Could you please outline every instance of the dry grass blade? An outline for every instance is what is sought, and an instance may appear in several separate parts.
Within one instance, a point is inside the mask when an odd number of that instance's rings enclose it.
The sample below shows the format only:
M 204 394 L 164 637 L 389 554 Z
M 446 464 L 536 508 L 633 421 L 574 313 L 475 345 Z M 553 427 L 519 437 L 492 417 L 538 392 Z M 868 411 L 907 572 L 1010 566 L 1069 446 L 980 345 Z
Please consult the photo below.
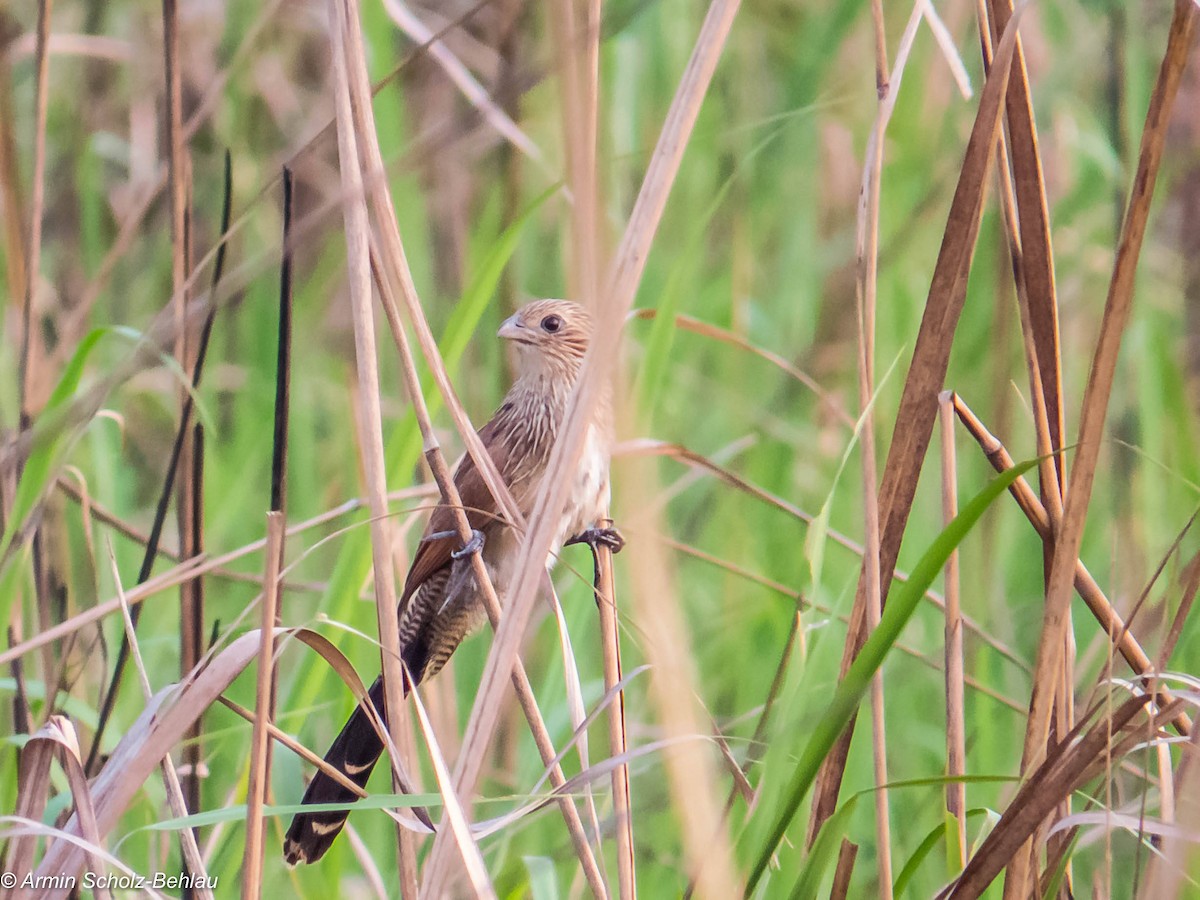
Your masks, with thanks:
M 849 895 L 849 888 L 859 846 L 843 838 L 839 853 L 830 895 L 831 900 L 845 900 Z
M 1161 856 L 1154 857 L 1146 880 L 1138 896 L 1143 900 L 1168 900 L 1179 897 L 1188 869 L 1189 852 L 1195 840 L 1179 836 L 1173 836 L 1163 843 Z M 1197 780 L 1200 776 L 1200 730 L 1192 734 L 1190 741 L 1184 750 L 1182 760 L 1174 783 L 1180 800 L 1177 822 L 1185 830 L 1191 830 L 1193 835 L 1200 833 L 1200 804 L 1196 801 L 1200 793 L 1197 789 Z
M 402 0 L 383 0 L 383 5 L 389 16 L 414 43 L 426 47 L 429 55 L 441 68 L 463 95 L 498 134 L 535 162 L 544 163 L 544 157 L 537 146 L 487 93 L 470 71 L 418 16 Z
M 449 768 L 439 746 L 431 724 L 417 690 L 413 690 L 411 694 L 442 796 L 449 825 L 455 834 L 456 842 L 463 854 L 463 861 L 474 895 L 481 898 L 496 898 L 496 892 L 491 884 L 483 858 L 473 836 L 461 802 L 454 789 Z M 429 894 L 428 882 L 422 896 L 441 896 L 436 894 Z
M 1151 698 L 1144 693 L 1128 699 L 1085 732 L 1083 722 L 1067 737 L 1058 743 L 1022 786 L 997 824 L 968 863 L 960 877 L 939 896 L 951 900 L 969 900 L 980 895 L 996 877 L 1056 806 L 1089 777 L 1103 767 L 1107 751 L 1115 757 L 1121 748 L 1120 742 L 1126 729 Z M 1136 739 L 1143 733 L 1138 725 L 1132 730 Z M 1169 708 L 1165 715 L 1172 716 L 1176 710 Z
M 366 711 L 382 741 L 389 749 L 393 762 L 393 774 L 403 792 L 416 793 L 412 788 L 412 781 L 398 763 L 399 754 L 395 752 L 390 736 L 383 726 L 378 711 L 372 705 L 366 688 L 346 656 L 329 640 L 317 632 L 304 628 L 288 631 L 292 636 L 318 654 L 334 671 Z M 265 727 L 272 738 L 297 754 L 359 797 L 367 796 L 366 791 L 352 782 L 345 774 L 268 722 Z M 431 821 L 422 807 L 414 807 L 410 810 L 420 822 L 416 825 L 385 809 L 384 811 L 410 831 L 430 834 L 434 829 Z M 221 696 L 219 702 L 253 725 L 256 721 L 256 714 Z
M 260 897 L 266 828 L 263 812 L 270 770 L 268 728 L 271 718 L 271 691 L 274 666 L 274 628 L 278 606 L 280 565 L 282 560 L 285 522 L 282 512 L 273 509 L 267 515 L 266 575 L 260 609 L 260 643 L 257 662 L 256 700 L 247 792 L 246 839 L 242 881 L 242 896 L 247 899 Z
M 231 562 L 261 551 L 266 546 L 263 538 L 216 557 L 187 559 L 170 569 L 127 592 L 125 599 L 132 608 L 153 596 L 192 577 L 222 570 Z M 6 664 L 46 645 L 65 638 L 107 616 L 119 612 L 122 602 L 117 598 L 112 598 L 75 615 L 50 629 L 43 631 L 0 652 L 0 665 Z M 288 526 L 287 536 L 297 535 L 363 508 L 367 504 L 362 498 L 353 498 L 308 520 Z M 431 494 L 427 486 L 421 485 L 388 493 L 389 502 L 425 498 Z
M 135 879 L 139 875 L 106 850 L 75 835 L 39 822 L 15 816 L 0 816 L 0 824 L 14 826 L 0 830 L 0 841 L 7 841 L 14 838 L 31 837 L 45 837 L 51 840 L 60 840 L 78 847 L 80 851 L 95 858 L 104 860 L 112 870 L 123 873 Z M 167 896 L 148 885 L 144 890 L 145 894 L 158 900 L 168 900 Z M 142 876 L 147 883 L 153 880 Z
M 1015 45 L 1009 89 L 1006 96 L 1007 148 L 1010 154 L 1020 236 L 1020 254 L 1018 278 L 1023 282 L 1026 294 L 1032 343 L 1035 349 L 1052 451 L 1063 447 L 1062 385 L 1058 314 L 1052 249 L 1044 179 L 1023 48 L 1019 39 Z M 992 40 L 1004 32 L 1013 16 L 1013 0 L 990 0 Z M 1061 456 L 1056 460 L 1060 484 L 1062 480 Z M 1055 486 L 1043 485 L 1044 491 Z
M 49 761 L 56 755 L 66 774 L 76 812 L 74 819 L 78 821 L 82 840 L 91 847 L 102 848 L 102 842 L 87 780 L 83 770 L 77 733 L 68 718 L 54 714 L 43 727 L 30 738 L 26 745 L 26 754 L 32 746 L 41 748 L 43 752 L 31 754 L 31 762 L 35 768 L 33 779 L 34 783 L 43 782 L 42 787 L 48 787 Z M 97 876 L 103 872 L 99 859 L 89 849 L 85 853 L 88 871 Z M 19 869 L 14 865 L 9 871 L 30 872 L 32 859 L 27 857 Z M 96 892 L 98 897 L 112 897 L 108 889 L 97 886 Z
M 22 750 L 20 772 L 14 815 L 19 819 L 40 822 L 44 812 L 50 784 L 50 768 L 54 755 L 54 748 L 51 742 L 30 740 Z M 37 844 L 36 835 L 13 837 L 8 847 L 5 860 L 7 870 L 14 872 L 28 872 L 32 870 Z
M 1149 677 L 1162 668 L 1153 663 L 1082 562 L 1077 559 L 1074 586 L 1104 632 L 1114 638 L 1117 649 L 1135 673 Z M 991 433 L 958 396 L 953 395 L 953 405 L 959 419 L 979 444 L 984 454 L 997 472 L 1002 473 L 1013 467 L 1015 463 L 1003 444 Z M 1020 477 L 1011 485 L 1010 492 L 1030 522 L 1044 540 L 1049 540 L 1052 533 L 1048 513 L 1024 478 Z M 1192 722 L 1185 712 L 1180 711 L 1172 722 L 1181 734 L 1190 734 Z M 1171 705 L 1175 698 L 1165 689 L 1160 688 L 1157 694 L 1157 701 L 1161 707 Z
M 122 604 L 121 609 L 126 636 L 130 644 L 132 656 L 142 689 L 144 701 L 149 702 L 152 696 L 151 684 L 141 654 L 128 604 L 125 600 L 116 559 L 110 542 L 108 550 L 111 572 Z M 194 832 L 190 829 L 182 829 L 180 836 L 184 859 L 189 873 L 199 879 L 193 889 L 198 898 L 212 898 L 204 863 L 199 851 Z M 182 817 L 191 812 L 198 812 L 198 805 L 185 802 L 184 793 L 173 761 L 169 754 L 163 757 L 161 769 L 169 807 L 173 816 Z M 189 737 L 197 733 L 199 728 L 194 727 L 188 731 Z M 193 778 L 198 786 L 198 778 L 193 769 Z
M 778 354 L 758 346 L 743 336 L 708 322 L 701 321 L 684 314 L 676 314 L 674 323 L 678 328 L 734 346 L 752 353 L 776 367 L 804 385 L 821 399 L 830 412 L 844 425 L 853 431 L 856 421 L 846 412 L 838 398 L 823 388 L 812 376 L 796 367 L 793 363 Z M 631 313 L 637 319 L 653 320 L 657 318 L 657 311 L 649 308 L 638 308 Z
M 882 595 L 887 594 L 937 412 L 937 398 L 944 385 L 954 334 L 965 298 L 967 274 L 978 231 L 983 198 L 1000 127 L 1002 106 L 1016 34 L 1014 17 L 997 52 L 996 59 L 980 97 L 979 108 L 965 154 L 899 409 L 880 489 L 880 583 Z M 810 844 L 835 809 L 853 730 L 853 721 L 825 761 L 816 784 L 808 834 Z M 860 579 L 842 663 L 842 674 L 846 672 L 866 640 L 866 569 Z
M 180 684 L 156 692 L 135 723 L 130 726 L 90 786 L 98 832 L 101 837 L 109 833 L 132 800 L 140 793 L 147 778 L 199 717 L 246 667 L 259 651 L 260 635 L 257 629 L 241 635 L 195 670 Z M 82 849 L 76 844 L 60 840 L 49 847 L 36 874 L 40 876 L 77 874 L 84 862 Z M 80 838 L 83 830 L 78 816 L 73 816 L 62 830 Z M 277 637 L 295 633 L 303 640 L 305 630 L 276 628 L 273 633 Z
M 621 456 L 656 455 L 669 456 L 683 463 L 698 467 L 711 473 L 733 487 L 810 525 L 814 517 L 789 501 L 748 481 L 729 469 L 683 446 L 647 439 L 623 442 L 618 451 Z M 1029 667 L 1017 653 L 969 617 L 963 616 L 964 625 L 978 640 L 990 647 L 1022 671 L 1029 671 Z M 865 553 L 864 547 L 835 529 L 827 529 L 827 536 L 834 542 L 860 557 Z M 933 590 L 926 592 L 926 598 L 940 610 L 945 611 L 945 600 Z M 896 580 L 908 581 L 908 572 L 895 569 L 893 575 Z M 676 546 L 686 552 L 691 552 L 688 548 Z
M 1139 158 L 1100 332 L 1084 398 L 1079 435 L 1063 517 L 1063 526 L 1056 543 L 1047 594 L 1042 632 L 1036 661 L 1029 720 L 1024 744 L 1023 765 L 1027 770 L 1039 759 L 1049 734 L 1053 693 L 1061 663 L 1066 621 L 1086 516 L 1089 505 L 1122 336 L 1132 308 L 1134 277 L 1146 228 L 1153 191 L 1163 151 L 1167 121 L 1194 36 L 1199 11 L 1193 2 L 1178 0 L 1162 65 L 1150 102 Z

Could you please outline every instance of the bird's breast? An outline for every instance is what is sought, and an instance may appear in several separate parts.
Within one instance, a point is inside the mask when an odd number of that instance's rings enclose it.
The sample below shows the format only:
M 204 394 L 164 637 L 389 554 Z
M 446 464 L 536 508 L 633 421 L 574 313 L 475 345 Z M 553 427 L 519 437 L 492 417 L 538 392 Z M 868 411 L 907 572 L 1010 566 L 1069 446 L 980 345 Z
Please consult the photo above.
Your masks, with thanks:
M 573 476 L 573 480 L 554 545 L 555 550 L 560 548 L 565 540 L 592 526 L 604 512 L 610 497 L 609 471 L 610 445 L 608 433 L 593 424 L 588 430 L 581 455 Z

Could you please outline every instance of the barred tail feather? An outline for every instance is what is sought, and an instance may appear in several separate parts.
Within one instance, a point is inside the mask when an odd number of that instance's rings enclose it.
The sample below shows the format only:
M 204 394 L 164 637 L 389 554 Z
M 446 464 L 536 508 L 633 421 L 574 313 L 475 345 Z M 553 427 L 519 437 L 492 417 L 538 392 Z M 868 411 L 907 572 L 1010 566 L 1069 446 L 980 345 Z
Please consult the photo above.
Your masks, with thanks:
M 374 767 L 381 756 L 384 745 L 361 704 L 353 712 L 325 756 L 325 760 L 359 786 L 365 788 Z M 315 863 L 324 855 L 345 824 L 349 811 L 301 813 L 294 817 L 285 837 L 284 855 L 288 864 Z M 302 804 L 349 803 L 357 800 L 359 796 L 319 769 L 303 795 Z M 370 700 L 380 714 L 386 717 L 382 677 L 374 682 L 369 691 Z

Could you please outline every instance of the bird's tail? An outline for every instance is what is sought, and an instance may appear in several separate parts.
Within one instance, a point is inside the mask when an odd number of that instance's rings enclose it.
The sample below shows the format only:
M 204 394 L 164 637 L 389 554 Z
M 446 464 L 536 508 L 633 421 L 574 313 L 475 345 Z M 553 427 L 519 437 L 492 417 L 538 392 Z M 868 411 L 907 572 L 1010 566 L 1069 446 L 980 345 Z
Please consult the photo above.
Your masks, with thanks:
M 352 782 L 364 789 L 383 749 L 383 744 L 363 707 L 358 705 L 325 755 L 325 761 L 340 771 Z M 289 865 L 315 862 L 323 856 L 342 829 L 348 816 L 348 810 L 337 811 L 301 813 L 294 817 L 285 837 L 284 855 Z M 319 769 L 303 795 L 302 804 L 349 803 L 358 800 L 358 795 Z M 370 700 L 386 721 L 383 682 L 380 676 L 369 689 Z

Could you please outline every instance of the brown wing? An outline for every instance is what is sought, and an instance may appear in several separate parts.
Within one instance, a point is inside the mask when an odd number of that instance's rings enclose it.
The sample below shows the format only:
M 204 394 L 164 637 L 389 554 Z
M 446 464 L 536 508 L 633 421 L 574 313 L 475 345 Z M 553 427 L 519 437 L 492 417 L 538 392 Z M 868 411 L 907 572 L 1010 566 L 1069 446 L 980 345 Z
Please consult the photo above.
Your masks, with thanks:
M 432 514 L 409 570 L 400 602 L 401 608 L 422 584 L 434 574 L 452 562 L 451 554 L 463 544 L 457 533 L 457 518 L 455 510 L 441 502 Z M 498 519 L 498 507 L 469 453 L 464 457 L 454 472 L 454 481 L 472 529 L 483 530 Z M 478 433 L 485 448 L 501 473 L 505 472 L 509 448 L 502 438 L 504 430 L 497 415 L 491 419 Z M 455 532 L 451 537 L 429 539 L 428 535 L 448 531 Z

